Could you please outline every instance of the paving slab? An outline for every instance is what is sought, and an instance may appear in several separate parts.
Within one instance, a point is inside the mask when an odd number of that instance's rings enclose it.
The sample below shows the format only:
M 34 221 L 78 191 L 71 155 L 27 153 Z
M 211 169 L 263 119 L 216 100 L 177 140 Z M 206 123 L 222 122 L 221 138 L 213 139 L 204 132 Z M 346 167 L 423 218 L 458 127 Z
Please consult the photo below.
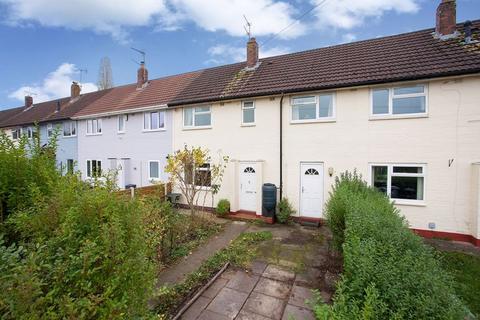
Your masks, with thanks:
M 285 304 L 284 300 L 273 297 L 256 292 L 252 292 L 245 304 L 244 311 L 251 312 L 257 314 L 277 320 L 281 319 L 283 309 Z
M 310 310 L 291 305 L 287 305 L 283 314 L 282 320 L 289 320 L 293 319 L 298 320 L 315 320 L 314 313 Z
M 204 297 L 199 297 L 188 309 L 182 316 L 181 319 L 184 320 L 194 320 L 198 318 L 202 312 L 207 306 L 211 301 L 211 299 Z
M 250 269 L 254 275 L 261 275 L 265 270 L 267 266 L 267 263 L 263 261 L 257 260 L 256 260 L 251 263 Z
M 279 281 L 266 278 L 261 278 L 254 289 L 254 291 L 271 296 L 282 299 L 287 299 L 290 293 L 291 288 L 291 284 L 284 282 Z
M 226 285 L 226 287 L 243 292 L 248 293 L 250 293 L 253 289 L 257 283 L 259 279 L 259 275 L 248 274 L 246 273 L 242 270 L 238 270 L 234 276 L 230 279 Z
M 239 312 L 248 297 L 248 294 L 239 291 L 224 287 L 207 307 L 207 310 L 229 317 L 230 319 L 234 319 Z
M 250 312 L 243 310 L 242 310 L 235 319 L 236 320 L 271 320 L 271 318 L 266 317 Z
M 289 299 L 288 304 L 308 309 L 312 308 L 309 303 L 308 305 L 306 302 L 307 300 L 311 302 L 314 298 L 312 290 L 309 288 L 304 287 L 296 285 L 292 286 L 292 291 Z
M 261 275 L 264 277 L 275 280 L 288 282 L 289 281 L 293 281 L 295 277 L 295 273 L 285 270 L 273 265 L 268 265 L 263 274 Z
M 229 280 L 221 278 L 217 278 L 208 288 L 208 289 L 203 292 L 202 296 L 205 297 L 212 299 L 216 296 L 223 287 L 227 284 Z
M 197 318 L 197 320 L 229 320 L 233 319 L 233 318 L 223 315 L 207 310 L 205 310 L 201 313 L 200 317 Z

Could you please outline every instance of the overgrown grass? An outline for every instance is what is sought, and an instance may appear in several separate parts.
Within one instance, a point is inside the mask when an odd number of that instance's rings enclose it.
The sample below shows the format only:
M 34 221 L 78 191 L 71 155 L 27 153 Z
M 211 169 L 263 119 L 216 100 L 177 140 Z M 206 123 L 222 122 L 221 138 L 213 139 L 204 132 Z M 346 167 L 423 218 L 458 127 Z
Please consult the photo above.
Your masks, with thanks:
M 198 270 L 188 275 L 184 281 L 173 286 L 164 286 L 160 288 L 155 299 L 157 305 L 156 310 L 161 316 L 166 317 L 173 314 L 188 297 L 190 293 L 195 291 L 208 281 L 213 275 L 221 269 L 226 262 L 230 262 L 232 265 L 244 267 L 257 255 L 257 244 L 261 242 L 272 238 L 271 232 L 264 231 L 260 232 L 246 233 L 242 234 L 236 239 L 226 248 L 217 252 L 216 254 L 203 263 Z
M 480 257 L 476 257 L 471 255 L 457 252 L 440 252 L 442 266 L 454 276 L 455 282 L 454 286 L 457 294 L 468 306 L 470 308 L 471 312 L 475 314 L 477 318 L 480 318 Z

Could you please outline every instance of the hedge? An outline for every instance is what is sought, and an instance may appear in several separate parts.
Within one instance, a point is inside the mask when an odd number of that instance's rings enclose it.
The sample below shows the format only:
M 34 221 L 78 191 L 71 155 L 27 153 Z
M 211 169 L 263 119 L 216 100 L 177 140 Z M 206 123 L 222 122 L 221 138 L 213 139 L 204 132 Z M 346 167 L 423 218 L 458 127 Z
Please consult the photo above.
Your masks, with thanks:
M 352 173 L 346 172 L 337 179 L 326 206 L 327 221 L 333 233 L 334 245 L 343 252 L 344 262 L 344 271 L 341 279 L 338 283 L 332 306 L 319 303 L 315 307 L 315 312 L 318 319 L 465 319 L 470 314 L 468 310 L 454 294 L 451 276 L 442 269 L 433 249 L 426 246 L 419 237 L 409 230 L 407 222 L 385 195 L 368 186 L 356 172 Z

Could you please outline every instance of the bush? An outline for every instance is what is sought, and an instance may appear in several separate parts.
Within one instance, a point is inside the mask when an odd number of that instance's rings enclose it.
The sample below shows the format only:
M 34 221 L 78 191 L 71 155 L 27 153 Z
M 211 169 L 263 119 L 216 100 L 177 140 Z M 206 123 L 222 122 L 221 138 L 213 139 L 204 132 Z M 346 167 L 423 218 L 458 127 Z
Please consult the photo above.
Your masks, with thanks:
M 277 208 L 277 213 L 276 215 L 277 221 L 283 224 L 288 223 L 291 218 L 292 215 L 295 214 L 295 211 L 287 198 L 282 198 L 279 202 Z
M 225 199 L 221 199 L 218 203 L 216 208 L 215 211 L 218 216 L 223 217 L 227 216 L 230 212 L 230 204 L 229 200 Z
M 344 272 L 342 278 L 337 285 L 333 306 L 317 305 L 315 311 L 318 319 L 463 319 L 467 313 L 466 308 L 453 293 L 453 279 L 441 267 L 432 249 L 424 245 L 421 239 L 408 229 L 408 224 L 385 195 L 368 186 L 356 173 L 347 173 L 337 179 L 326 207 L 328 222 L 332 230 L 336 246 L 342 247 L 344 259 Z

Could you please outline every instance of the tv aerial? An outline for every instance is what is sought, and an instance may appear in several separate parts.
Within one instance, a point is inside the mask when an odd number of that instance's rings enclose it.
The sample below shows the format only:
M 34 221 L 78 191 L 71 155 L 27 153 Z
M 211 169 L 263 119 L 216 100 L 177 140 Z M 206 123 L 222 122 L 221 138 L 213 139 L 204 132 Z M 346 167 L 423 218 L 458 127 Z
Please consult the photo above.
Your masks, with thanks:
M 252 24 L 250 23 L 244 13 L 243 17 L 245 20 L 246 21 L 246 25 L 244 25 L 244 30 L 245 30 L 247 35 L 250 40 L 251 38 L 251 28 Z
M 80 74 L 80 82 L 79 80 L 80 84 L 81 84 L 83 80 L 83 74 L 86 74 L 84 75 L 88 74 L 88 69 L 84 68 L 86 69 L 80 69 L 78 70 Z
M 135 63 L 139 64 L 139 65 L 143 63 L 145 64 L 146 60 L 146 52 L 142 50 L 132 47 L 131 48 L 131 49 L 142 55 L 142 60 L 141 62 L 135 61 L 137 60 L 132 59 Z

